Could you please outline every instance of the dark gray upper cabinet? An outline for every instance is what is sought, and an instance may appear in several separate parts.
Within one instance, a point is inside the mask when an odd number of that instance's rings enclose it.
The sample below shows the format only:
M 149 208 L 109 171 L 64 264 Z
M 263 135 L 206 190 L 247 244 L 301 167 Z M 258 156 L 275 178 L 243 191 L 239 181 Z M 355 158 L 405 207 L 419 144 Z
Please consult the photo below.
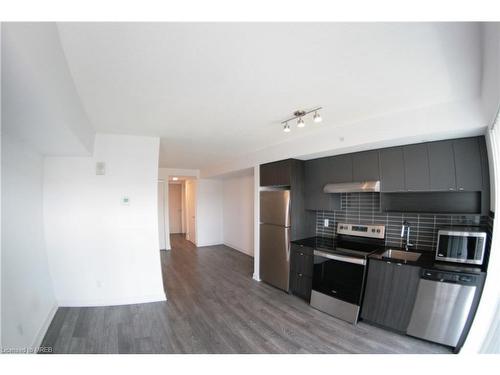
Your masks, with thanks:
M 453 144 L 455 164 L 457 191 L 478 191 L 482 190 L 483 180 L 482 182 L 481 159 L 478 137 L 473 138 L 469 138 L 454 140 Z
M 352 154 L 353 172 L 353 181 L 357 182 L 368 181 L 375 181 L 380 179 L 379 166 L 379 154 L 378 149 L 374 151 L 368 151 Z
M 330 166 L 329 163 L 328 158 L 322 158 L 320 159 L 309 160 L 304 163 L 305 175 L 305 208 L 309 210 L 319 210 L 330 211 L 340 207 L 340 197 L 336 197 L 332 194 L 323 193 L 324 186 L 329 182 L 329 178 L 328 174 Z
M 429 162 L 427 144 L 414 144 L 403 147 L 405 175 L 405 191 L 430 191 Z
M 403 147 L 393 147 L 395 148 L 382 149 L 379 154 L 380 160 L 381 192 L 400 192 L 405 190 L 404 165 Z
M 363 303 L 361 313 L 361 318 L 391 328 L 398 331 L 405 332 L 409 322 L 415 299 L 419 280 L 420 269 L 419 267 L 396 263 L 370 259 L 368 266 L 368 273 Z
M 280 161 L 264 164 L 260 166 L 260 186 L 287 186 L 291 185 L 292 165 L 293 159 L 289 159 Z
M 440 141 L 438 142 L 432 142 L 428 143 L 429 162 L 430 174 L 430 191 L 452 191 L 456 190 L 455 169 L 455 165 L 453 147 L 453 141 Z
M 327 173 L 327 179 L 326 183 L 332 183 L 353 182 L 353 160 L 351 154 L 347 154 L 345 155 L 340 155 L 328 158 L 326 158 L 328 167 Z

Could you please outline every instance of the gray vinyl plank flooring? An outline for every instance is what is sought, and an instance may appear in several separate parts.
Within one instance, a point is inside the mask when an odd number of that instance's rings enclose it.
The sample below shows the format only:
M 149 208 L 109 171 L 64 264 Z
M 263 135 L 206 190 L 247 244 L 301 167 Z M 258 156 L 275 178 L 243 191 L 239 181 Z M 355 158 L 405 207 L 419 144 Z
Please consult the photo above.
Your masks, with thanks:
M 306 302 L 263 283 L 252 280 L 253 266 L 252 258 L 226 246 L 211 246 L 198 248 L 179 235 L 171 235 L 172 250 L 160 252 L 164 286 L 169 301 L 124 306 L 59 308 L 46 334 L 42 345 L 52 347 L 54 353 L 451 353 L 448 348 L 381 329 L 361 322 L 354 326 L 311 308 Z

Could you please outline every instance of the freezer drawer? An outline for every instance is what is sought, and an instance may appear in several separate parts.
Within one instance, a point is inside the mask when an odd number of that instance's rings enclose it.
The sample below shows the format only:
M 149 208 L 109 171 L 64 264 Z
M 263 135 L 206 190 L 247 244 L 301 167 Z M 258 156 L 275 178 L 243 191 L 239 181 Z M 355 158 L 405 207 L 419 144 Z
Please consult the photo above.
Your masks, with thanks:
M 457 345 L 466 323 L 470 312 L 476 290 L 476 286 L 422 279 L 420 279 L 415 303 L 410 321 L 407 330 L 407 334 L 438 343 L 454 347 Z
M 289 289 L 290 259 L 290 228 L 266 224 L 260 224 L 260 276 L 262 280 L 276 287 L 286 291 L 290 290 Z

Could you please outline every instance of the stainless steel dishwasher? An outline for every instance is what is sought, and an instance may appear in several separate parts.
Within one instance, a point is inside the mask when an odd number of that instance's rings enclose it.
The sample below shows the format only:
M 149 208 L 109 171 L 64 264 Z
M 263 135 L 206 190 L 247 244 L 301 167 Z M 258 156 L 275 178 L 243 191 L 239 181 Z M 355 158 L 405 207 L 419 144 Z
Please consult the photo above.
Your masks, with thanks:
M 479 288 L 481 279 L 478 275 L 464 273 L 433 270 L 423 270 L 419 283 L 415 302 L 409 325 L 407 329 L 407 334 L 427 340 L 446 345 L 456 347 L 468 322 L 476 293 Z

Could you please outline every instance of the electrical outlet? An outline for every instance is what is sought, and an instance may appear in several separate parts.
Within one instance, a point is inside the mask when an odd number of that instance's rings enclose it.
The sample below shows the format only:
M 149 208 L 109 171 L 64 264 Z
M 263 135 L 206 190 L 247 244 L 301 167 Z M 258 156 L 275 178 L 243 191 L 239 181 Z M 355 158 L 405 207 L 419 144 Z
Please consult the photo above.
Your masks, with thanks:
M 324 227 L 328 227 L 329 225 L 329 219 L 324 219 Z
M 122 205 L 124 205 L 129 206 L 130 204 L 130 198 L 126 196 L 124 196 L 121 201 Z

